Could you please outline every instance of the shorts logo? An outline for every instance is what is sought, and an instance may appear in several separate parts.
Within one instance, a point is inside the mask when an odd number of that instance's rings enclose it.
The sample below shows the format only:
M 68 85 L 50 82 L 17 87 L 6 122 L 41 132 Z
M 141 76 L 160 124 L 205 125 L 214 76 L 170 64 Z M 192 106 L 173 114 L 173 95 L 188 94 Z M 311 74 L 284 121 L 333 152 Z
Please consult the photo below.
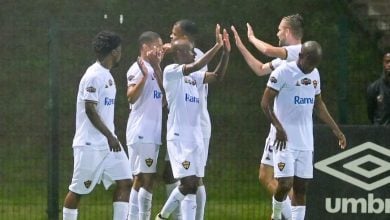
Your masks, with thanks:
M 152 158 L 149 158 L 145 159 L 145 162 L 148 167 L 151 167 L 153 163 L 153 159 Z
M 314 167 L 319 170 L 337 178 L 361 188 L 367 191 L 371 191 L 378 188 L 388 185 L 390 182 L 390 150 L 370 142 L 364 143 L 348 150 L 325 159 L 314 164 Z
M 96 88 L 95 88 L 91 86 L 89 87 L 87 87 L 86 90 L 87 92 L 94 93 L 96 92 Z
M 282 162 L 280 162 L 277 164 L 280 171 L 284 171 L 282 170 L 284 169 L 286 164 Z
M 91 185 L 92 181 L 90 180 L 88 180 L 84 182 L 85 187 L 88 189 Z
M 184 161 L 182 164 L 183 166 L 186 170 L 189 169 L 190 165 L 190 162 L 188 161 Z

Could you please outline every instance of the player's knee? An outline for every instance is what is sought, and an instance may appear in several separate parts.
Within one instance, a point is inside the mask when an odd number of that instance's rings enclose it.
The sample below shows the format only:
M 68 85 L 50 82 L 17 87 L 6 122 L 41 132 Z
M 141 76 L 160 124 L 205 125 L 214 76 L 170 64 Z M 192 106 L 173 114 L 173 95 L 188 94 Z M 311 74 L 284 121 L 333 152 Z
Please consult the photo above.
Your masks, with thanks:
M 281 192 L 284 192 L 286 194 L 291 190 L 293 183 L 293 181 L 288 179 L 282 179 L 284 180 L 279 179 L 278 181 L 277 190 Z
M 190 176 L 181 179 L 181 184 L 179 188 L 180 188 L 183 194 L 196 194 L 198 186 L 199 178 L 195 176 Z

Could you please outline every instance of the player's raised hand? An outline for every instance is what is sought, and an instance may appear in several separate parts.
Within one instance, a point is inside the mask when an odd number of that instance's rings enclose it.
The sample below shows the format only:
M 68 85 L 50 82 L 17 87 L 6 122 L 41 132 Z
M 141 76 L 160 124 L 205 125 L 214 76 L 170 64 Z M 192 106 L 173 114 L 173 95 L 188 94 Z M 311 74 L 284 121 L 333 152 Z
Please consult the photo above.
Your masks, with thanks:
M 235 40 L 235 44 L 238 46 L 244 45 L 243 44 L 240 37 L 237 32 L 234 26 L 232 24 L 231 29 L 232 30 Z
M 221 32 L 220 25 L 218 24 L 217 23 L 215 31 L 216 39 L 216 44 L 221 47 L 222 47 L 224 43 L 223 42 L 223 38 Z
M 226 29 L 223 29 L 223 38 L 224 46 L 224 50 L 226 53 L 230 53 L 231 49 L 230 38 L 229 40 L 229 35 Z
M 143 76 L 147 76 L 148 75 L 148 71 L 146 67 L 142 58 L 140 57 L 137 58 L 137 63 L 143 75 Z
M 254 34 L 253 29 L 249 23 L 246 24 L 247 28 L 247 35 L 249 40 L 250 40 L 255 37 Z

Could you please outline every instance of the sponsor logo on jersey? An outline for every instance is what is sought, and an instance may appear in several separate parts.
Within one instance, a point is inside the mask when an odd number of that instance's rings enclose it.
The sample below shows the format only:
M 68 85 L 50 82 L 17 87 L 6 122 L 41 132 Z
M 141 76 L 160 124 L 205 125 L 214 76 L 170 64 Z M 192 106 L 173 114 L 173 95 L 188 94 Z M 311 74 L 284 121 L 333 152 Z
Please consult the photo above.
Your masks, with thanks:
M 200 101 L 198 97 L 192 96 L 186 93 L 185 96 L 185 101 L 188 102 L 195 103 L 199 103 L 199 101 Z
M 182 165 L 186 170 L 189 169 L 190 165 L 190 162 L 188 161 L 184 161 L 182 164 Z
M 104 104 L 104 105 L 108 106 L 113 105 L 115 104 L 115 100 L 116 99 L 112 98 L 105 97 Z
M 89 87 L 87 87 L 86 90 L 87 92 L 94 93 L 96 92 L 96 88 L 95 88 L 91 86 Z
M 133 75 L 129 75 L 127 79 L 128 81 L 132 81 L 130 80 L 134 79 L 135 76 Z
M 112 86 L 113 85 L 113 81 L 110 79 L 108 82 L 109 86 Z
M 184 80 L 184 82 L 189 84 L 192 85 L 196 85 L 196 80 L 193 80 L 193 79 L 189 77 L 185 77 Z
M 92 181 L 90 180 L 88 180 L 84 182 L 84 186 L 88 189 L 91 185 Z
M 152 166 L 153 162 L 153 159 L 152 158 L 149 158 L 145 159 L 145 162 L 148 167 Z
M 301 84 L 306 85 L 310 85 L 311 83 L 311 79 L 307 78 L 303 78 L 302 80 L 301 78 Z
M 161 98 L 161 94 L 163 94 L 159 91 L 155 90 L 153 92 L 153 98 L 156 99 L 160 99 Z
M 284 171 L 282 170 L 284 169 L 286 164 L 282 162 L 280 162 L 277 164 L 280 171 Z
M 314 98 L 307 98 L 303 97 L 303 98 L 298 96 L 294 96 L 294 104 L 314 104 Z
M 314 88 L 317 88 L 318 82 L 317 80 L 313 80 L 313 84 Z
M 269 81 L 272 83 L 277 83 L 277 79 L 273 76 L 271 77 L 270 77 Z

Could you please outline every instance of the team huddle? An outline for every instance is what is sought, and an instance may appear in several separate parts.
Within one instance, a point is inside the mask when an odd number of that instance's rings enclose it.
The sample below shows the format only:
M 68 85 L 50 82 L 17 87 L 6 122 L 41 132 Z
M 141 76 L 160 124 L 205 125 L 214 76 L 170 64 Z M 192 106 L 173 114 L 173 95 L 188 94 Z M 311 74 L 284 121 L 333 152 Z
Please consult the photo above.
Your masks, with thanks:
M 142 33 L 138 38 L 139 57 L 130 67 L 127 73 L 127 96 L 130 110 L 126 133 L 126 146 L 122 146 L 115 134 L 114 113 L 116 86 L 110 70 L 117 65 L 121 58 L 121 39 L 117 34 L 107 31 L 98 32 L 93 41 L 93 46 L 98 60 L 87 69 L 80 82 L 77 98 L 76 119 L 76 130 L 73 142 L 74 162 L 73 177 L 63 205 L 63 220 L 77 219 L 81 196 L 90 193 L 98 183 L 102 182 L 106 188 L 116 182 L 113 198 L 113 220 L 150 220 L 154 184 L 162 133 L 166 129 L 166 142 L 167 150 L 163 176 L 166 183 L 167 200 L 155 218 L 156 220 L 167 219 L 199 220 L 204 219 L 206 192 L 203 180 L 207 161 L 211 132 L 211 122 L 207 107 L 208 84 L 221 81 L 227 71 L 231 49 L 228 31 L 216 25 L 214 46 L 204 53 L 195 46 L 196 24 L 189 20 L 181 20 L 172 25 L 171 42 L 164 44 L 159 34 L 149 31 Z M 283 17 L 278 30 L 279 46 L 275 47 L 256 38 L 251 26 L 247 24 L 249 41 L 261 52 L 276 59 L 266 64 L 256 59 L 244 46 L 235 28 L 231 27 L 237 47 L 252 70 L 259 76 L 271 74 L 261 102 L 262 109 L 271 124 L 259 170 L 259 180 L 273 196 L 271 219 L 305 219 L 305 194 L 308 182 L 313 176 L 313 131 L 312 114 L 314 109 L 319 118 L 329 125 L 338 139 L 341 148 L 346 148 L 346 139 L 328 112 L 325 104 L 321 98 L 320 75 L 317 68 L 322 56 L 321 46 L 316 41 L 310 41 L 300 44 L 303 35 L 302 18 L 299 14 Z M 217 55 L 222 50 L 218 63 L 212 72 L 207 66 Z M 161 62 L 167 54 L 172 55 L 173 63 L 161 68 Z M 128 149 L 127 157 L 124 147 Z

